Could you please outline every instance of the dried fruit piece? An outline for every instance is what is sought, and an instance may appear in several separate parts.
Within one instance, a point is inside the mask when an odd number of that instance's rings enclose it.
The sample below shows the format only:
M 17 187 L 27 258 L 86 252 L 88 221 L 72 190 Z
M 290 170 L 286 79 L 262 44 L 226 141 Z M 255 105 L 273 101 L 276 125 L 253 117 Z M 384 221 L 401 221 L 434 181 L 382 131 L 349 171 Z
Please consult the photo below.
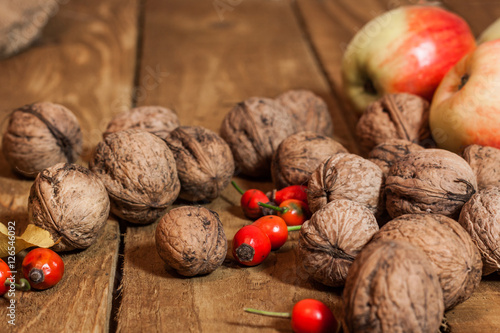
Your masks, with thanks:
M 4 156 L 15 172 L 17 172 L 26 177 L 34 178 L 42 170 L 58 163 L 74 163 L 82 152 L 82 134 L 78 120 L 72 112 L 62 105 L 46 102 L 23 106 L 11 113 L 8 126 L 3 136 L 2 147 Z
M 273 156 L 271 167 L 271 172 L 273 181 L 276 188 L 279 189 L 292 185 L 305 185 L 314 171 L 322 161 L 331 156 L 338 153 L 347 153 L 348 151 L 338 142 L 326 136 L 313 132 L 299 132 L 288 137 L 281 142 L 277 150 Z
M 305 270 L 316 280 L 328 286 L 343 286 L 351 264 L 363 247 L 379 229 L 375 217 L 368 209 L 357 203 L 349 200 L 340 199 L 329 203 L 313 214 L 311 218 L 302 225 L 299 241 L 299 258 Z
M 469 164 L 476 175 L 477 179 L 478 189 L 482 189 L 491 185 L 494 186 L 500 186 L 500 149 L 496 148 L 477 145 L 470 145 L 465 148 L 462 155 L 463 157 Z
M 429 260 L 423 251 L 407 242 L 390 240 L 374 242 L 367 245 L 360 253 L 350 268 L 343 294 L 345 319 L 345 323 L 349 332 L 426 332 L 431 333 L 438 332 L 444 313 L 443 296 L 439 281 Z
M 163 261 L 173 268 L 180 274 L 186 276 L 191 276 L 207 274 L 212 272 L 221 265 L 226 256 L 227 248 L 227 241 L 222 224 L 217 213 L 206 208 L 198 206 L 181 206 L 171 210 L 161 218 L 157 226 L 155 236 L 156 248 Z
M 463 206 L 458 221 L 471 236 L 474 243 L 478 248 L 481 254 L 483 263 L 482 275 L 488 275 L 500 269 L 500 187 L 491 186 L 476 192 L 467 203 Z
M 31 187 L 28 204 L 28 213 L 30 222 L 50 232 L 53 242 L 60 241 L 51 248 L 56 251 L 67 251 L 75 249 L 84 249 L 95 243 L 108 218 L 110 209 L 110 202 L 105 186 L 96 175 L 86 168 L 75 164 L 59 163 L 40 172 Z
M 468 299 L 479 284 L 481 277 L 482 264 L 480 253 L 465 230 L 454 220 L 445 216 L 436 214 L 408 214 L 399 217 L 385 224 L 373 237 L 373 241 L 382 239 L 389 240 L 403 240 L 419 247 L 427 254 L 438 276 L 443 291 L 444 303 L 447 310 Z
M 477 188 L 476 176 L 465 160 L 456 154 L 442 149 L 426 149 L 408 154 L 396 161 L 389 171 L 385 184 L 386 202 L 387 210 L 392 218 L 405 214 L 426 212 L 428 213 L 441 214 L 452 217 L 458 217 L 461 208 L 475 192 Z

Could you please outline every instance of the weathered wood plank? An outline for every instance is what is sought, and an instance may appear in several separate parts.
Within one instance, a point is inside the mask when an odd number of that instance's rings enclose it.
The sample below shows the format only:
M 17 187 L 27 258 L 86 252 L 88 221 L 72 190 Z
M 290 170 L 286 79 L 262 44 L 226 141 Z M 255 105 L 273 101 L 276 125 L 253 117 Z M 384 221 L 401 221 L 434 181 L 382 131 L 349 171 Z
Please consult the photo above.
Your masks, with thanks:
M 309 88 L 326 99 L 337 124 L 336 137 L 355 151 L 355 143 L 343 122 L 338 105 L 331 96 L 329 88 L 304 37 L 293 6 L 290 1 L 244 1 L 219 14 L 210 2 L 180 1 L 156 1 L 146 2 L 145 15 L 144 46 L 141 65 L 141 86 L 146 88 L 148 68 L 156 69 L 163 74 L 161 82 L 145 92 L 144 97 L 138 100 L 139 104 L 158 104 L 175 108 L 183 125 L 202 125 L 217 132 L 224 116 L 235 103 L 255 95 L 273 97 L 290 88 Z M 251 315 L 243 312 L 244 307 L 253 307 L 287 312 L 299 299 L 311 297 L 323 300 L 338 313 L 340 309 L 340 289 L 326 289 L 311 281 L 297 264 L 297 235 L 281 250 L 270 255 L 264 263 L 256 267 L 246 268 L 236 265 L 229 253 L 223 266 L 208 276 L 183 279 L 165 266 L 156 252 L 154 240 L 155 224 L 143 227 L 129 226 L 125 237 L 124 268 L 122 284 L 122 300 L 118 318 L 118 331 L 211 332 L 263 332 L 290 331 L 289 321 Z M 239 195 L 233 188 L 227 188 L 221 197 L 206 206 L 218 212 L 230 243 L 238 228 L 251 222 L 243 218 L 239 205 Z M 258 187 L 266 191 L 271 188 L 271 183 L 257 183 L 238 178 L 243 188 Z M 170 13 L 167 20 L 164 13 Z
M 0 61 L 0 117 L 2 129 L 6 127 L 6 119 L 13 108 L 37 101 L 50 101 L 65 105 L 78 116 L 84 137 L 84 155 L 78 162 L 86 165 L 89 152 L 101 138 L 101 133 L 107 122 L 114 114 L 131 105 L 135 66 L 137 30 L 138 0 L 83 1 L 74 0 L 69 2 L 59 1 L 59 11 L 44 29 L 42 38 L 30 48 L 14 57 Z M 62 281 L 55 288 L 41 292 L 16 293 L 16 327 L 12 331 L 44 330 L 49 331 L 107 331 L 109 326 L 114 281 L 120 241 L 118 223 L 111 218 L 96 244 L 84 251 L 64 254 L 66 272 Z M 16 221 L 17 232 L 21 233 L 27 222 L 27 200 L 32 181 L 17 178 L 0 153 L 0 222 Z M 0 330 L 5 331 L 9 328 L 6 321 L 7 299 L 0 298 L 0 314 L 3 319 Z M 19 265 L 22 258 L 17 257 Z

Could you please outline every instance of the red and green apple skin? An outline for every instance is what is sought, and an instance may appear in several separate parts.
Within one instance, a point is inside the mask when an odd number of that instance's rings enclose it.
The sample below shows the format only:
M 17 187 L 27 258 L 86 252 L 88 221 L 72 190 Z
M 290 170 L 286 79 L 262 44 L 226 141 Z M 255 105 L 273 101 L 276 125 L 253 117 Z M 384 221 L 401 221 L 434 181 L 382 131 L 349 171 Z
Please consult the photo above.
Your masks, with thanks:
M 478 43 L 482 43 L 488 41 L 490 41 L 496 39 L 500 39 L 500 18 L 499 18 L 486 28 L 481 34 L 478 39 Z
M 438 146 L 451 151 L 458 152 L 466 146 L 472 144 L 476 144 L 500 148 L 500 38 L 492 41 L 485 42 L 479 45 L 476 50 L 467 55 L 454 66 L 443 79 L 435 93 L 431 106 L 429 120 L 432 134 Z
M 467 23 L 460 17 L 439 7 L 414 5 L 400 7 L 387 12 L 370 21 L 355 35 L 347 47 L 342 62 L 342 72 L 344 88 L 348 98 L 358 113 L 363 113 L 367 106 L 387 93 L 405 92 L 415 94 L 431 101 L 435 90 L 444 76 L 462 57 L 475 48 L 475 39 Z

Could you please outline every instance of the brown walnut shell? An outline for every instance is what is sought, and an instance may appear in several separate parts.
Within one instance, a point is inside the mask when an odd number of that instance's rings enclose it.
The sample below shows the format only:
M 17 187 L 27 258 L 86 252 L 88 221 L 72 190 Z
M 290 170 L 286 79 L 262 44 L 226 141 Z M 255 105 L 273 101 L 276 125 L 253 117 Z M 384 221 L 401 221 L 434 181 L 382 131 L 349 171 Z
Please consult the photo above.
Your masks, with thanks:
M 325 136 L 314 132 L 299 132 L 288 137 L 282 141 L 272 159 L 271 170 L 272 178 L 275 186 L 278 190 L 291 185 L 306 185 L 311 175 L 321 162 L 327 158 L 337 153 L 347 153 L 348 151 L 339 143 L 331 138 Z
M 500 270 L 500 187 L 496 187 L 490 186 L 475 193 L 467 203 L 463 207 L 458 221 L 470 235 L 473 241 L 481 253 L 483 264 L 482 274 L 487 275 Z
M 406 93 L 398 93 L 396 94 L 387 94 L 377 101 L 368 106 L 368 107 L 360 118 L 357 124 L 356 132 L 363 146 L 370 149 L 379 144 L 390 139 L 402 139 L 417 143 L 425 140 L 430 137 L 430 133 L 428 120 L 429 114 L 429 102 L 418 96 Z
M 339 199 L 348 199 L 359 203 L 368 208 L 371 212 L 377 216 L 383 211 L 381 191 L 383 187 L 383 173 L 377 165 L 357 155 L 353 154 L 338 153 L 330 157 L 321 163 L 311 176 L 308 185 L 307 195 L 309 208 L 314 213 L 329 202 Z
M 178 117 L 176 113 L 170 109 L 159 106 L 141 106 L 119 114 L 112 118 L 103 134 L 104 138 L 111 133 L 128 129 L 139 129 L 147 131 L 160 137 L 161 138 L 165 138 L 172 131 L 180 125 Z
M 406 140 L 396 139 L 391 139 L 374 147 L 370 152 L 368 156 L 368 159 L 379 166 L 383 172 L 385 177 L 386 177 L 391 167 L 395 161 L 408 154 L 412 152 L 425 149 L 423 147 L 415 143 Z
M 109 216 L 110 204 L 108 194 L 104 185 L 96 175 L 86 168 L 75 164 L 59 163 L 40 172 L 32 185 L 28 201 L 28 213 L 30 222 L 48 231 L 54 241 L 61 240 L 51 248 L 56 251 L 67 251 L 77 249 L 84 249 L 95 243 Z
M 82 134 L 78 120 L 72 112 L 62 105 L 46 102 L 23 106 L 11 113 L 8 126 L 3 136 L 2 147 L 4 156 L 15 172 L 27 177 L 34 178 L 42 170 L 58 163 L 72 163 L 76 161 L 82 152 Z
M 222 123 L 220 131 L 221 136 L 230 146 L 235 162 L 237 169 L 243 174 L 253 177 L 268 177 L 270 172 L 270 168 L 272 157 L 282 140 L 296 132 L 295 122 L 289 113 L 279 104 L 273 100 L 265 98 L 252 97 L 236 105 L 225 117 Z
M 90 162 L 90 169 L 97 174 L 106 187 L 110 197 L 112 213 L 121 218 L 132 223 L 141 224 L 147 224 L 153 222 L 163 215 L 177 197 L 180 190 L 180 186 L 174 158 L 170 150 L 164 141 L 157 136 L 142 130 L 131 129 L 110 134 L 97 145 Z
M 445 308 L 447 310 L 467 300 L 479 284 L 481 277 L 482 265 L 481 256 L 468 233 L 454 220 L 443 215 L 435 214 L 408 214 L 399 217 L 385 224 L 373 237 L 373 242 L 380 239 L 403 240 L 420 247 L 428 256 L 439 278 L 443 292 Z
M 500 186 L 500 149 L 496 148 L 477 145 L 470 145 L 465 148 L 462 156 L 469 164 L 476 175 L 477 179 L 478 189 L 482 189 L 491 185 L 496 186 Z
M 355 202 L 343 198 L 329 203 L 313 214 L 311 218 L 302 225 L 299 238 L 299 257 L 305 270 L 317 281 L 328 286 L 343 286 L 350 266 L 363 247 L 379 229 L 374 215 L 365 207 Z
M 425 149 L 420 151 L 416 151 L 404 156 L 395 162 L 389 171 L 385 184 L 386 206 L 388 213 L 394 218 L 403 214 L 422 213 L 442 214 L 450 217 L 457 218 L 463 205 L 476 191 L 477 187 L 476 176 L 465 160 L 456 154 L 443 149 Z
M 166 139 L 166 141 L 175 158 L 177 170 L 181 186 L 179 198 L 190 201 L 197 201 L 206 200 L 211 201 L 218 197 L 230 182 L 235 169 L 233 157 L 230 149 L 226 142 L 217 134 L 205 128 L 196 126 L 183 126 L 177 128 L 171 132 Z
M 343 294 L 345 321 L 348 332 L 364 332 L 368 333 L 385 332 L 423 332 L 434 333 L 438 332 L 444 315 L 443 295 L 438 278 L 429 260 L 421 249 L 406 242 L 392 240 L 373 242 L 367 245 L 360 253 L 350 268 Z
M 292 116 L 295 120 L 298 131 L 310 131 L 318 133 L 328 137 L 333 136 L 333 121 L 327 106 L 323 99 L 316 95 L 312 92 L 307 90 L 292 90 L 285 92 L 276 97 L 276 101 L 282 105 Z
M 227 250 L 227 241 L 223 227 L 216 212 L 203 207 L 187 206 L 181 206 L 173 209 L 163 216 L 159 222 L 156 229 L 155 238 L 157 251 L 160 256 L 168 265 L 176 270 L 180 274 L 186 276 L 191 276 L 207 274 L 212 272 L 222 264 L 226 256 Z

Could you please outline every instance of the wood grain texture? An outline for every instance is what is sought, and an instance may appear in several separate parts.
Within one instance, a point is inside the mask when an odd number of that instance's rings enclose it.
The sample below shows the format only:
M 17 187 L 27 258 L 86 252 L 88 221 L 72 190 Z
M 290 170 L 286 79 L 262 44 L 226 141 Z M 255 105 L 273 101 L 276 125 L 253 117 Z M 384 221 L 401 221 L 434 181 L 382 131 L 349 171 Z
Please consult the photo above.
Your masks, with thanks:
M 500 2 L 489 0 L 475 0 L 467 1 L 447 0 L 443 0 L 443 6 L 466 19 L 470 26 L 473 33 L 477 37 L 491 24 L 500 17 Z
M 49 101 L 65 105 L 77 115 L 84 136 L 85 154 L 78 162 L 86 166 L 89 152 L 101 138 L 101 133 L 109 119 L 118 112 L 131 107 L 136 53 L 138 0 L 122 0 L 98 1 L 73 0 L 69 1 L 57 1 L 60 5 L 57 13 L 44 29 L 41 39 L 29 49 L 13 57 L 0 61 L 0 123 L 2 130 L 6 127 L 8 115 L 14 108 L 38 101 Z M 16 323 L 15 332 L 24 332 L 37 330 L 86 332 L 93 331 L 107 331 L 111 315 L 112 295 L 120 240 L 117 221 L 110 219 L 97 243 L 87 250 L 64 255 L 66 270 L 65 277 L 55 288 L 40 292 L 16 293 Z M 0 154 L 0 222 L 15 221 L 18 235 L 23 231 L 28 221 L 27 206 L 29 190 L 33 181 L 20 178 L 11 171 L 2 154 Z M 0 331 L 5 331 L 9 328 L 6 320 L 7 300 L 2 298 L 0 312 L 2 319 Z M 17 264 L 23 259 L 17 256 Z
M 143 52 L 139 87 L 145 87 L 151 79 L 150 69 L 155 69 L 164 74 L 156 85 L 144 90 L 144 98 L 138 99 L 139 105 L 158 104 L 176 109 L 182 125 L 201 125 L 217 132 L 223 118 L 235 103 L 252 96 L 273 97 L 288 89 L 295 88 L 311 89 L 326 100 L 334 118 L 336 137 L 354 151 L 356 146 L 343 121 L 339 106 L 331 96 L 329 88 L 303 35 L 291 1 L 245 1 L 221 13 L 214 8 L 212 3 L 178 0 L 146 2 Z M 281 250 L 270 255 L 262 265 L 247 268 L 236 265 L 229 252 L 224 265 L 208 276 L 189 278 L 180 277 L 163 263 L 156 252 L 154 238 L 155 224 L 144 227 L 128 226 L 125 238 L 124 267 L 122 285 L 122 300 L 118 317 L 118 331 L 201 332 L 262 332 L 291 331 L 289 321 L 243 313 L 244 306 L 279 311 L 290 311 L 296 301 L 310 297 L 325 301 L 338 314 L 340 310 L 340 289 L 328 289 L 313 282 L 297 263 L 297 235 Z M 219 213 L 231 248 L 231 240 L 238 229 L 251 222 L 243 217 L 239 204 L 240 196 L 233 188 L 227 187 L 220 198 L 205 206 Z M 243 188 L 271 189 L 271 183 L 258 183 L 237 179 Z M 168 21 L 163 16 L 170 12 Z

